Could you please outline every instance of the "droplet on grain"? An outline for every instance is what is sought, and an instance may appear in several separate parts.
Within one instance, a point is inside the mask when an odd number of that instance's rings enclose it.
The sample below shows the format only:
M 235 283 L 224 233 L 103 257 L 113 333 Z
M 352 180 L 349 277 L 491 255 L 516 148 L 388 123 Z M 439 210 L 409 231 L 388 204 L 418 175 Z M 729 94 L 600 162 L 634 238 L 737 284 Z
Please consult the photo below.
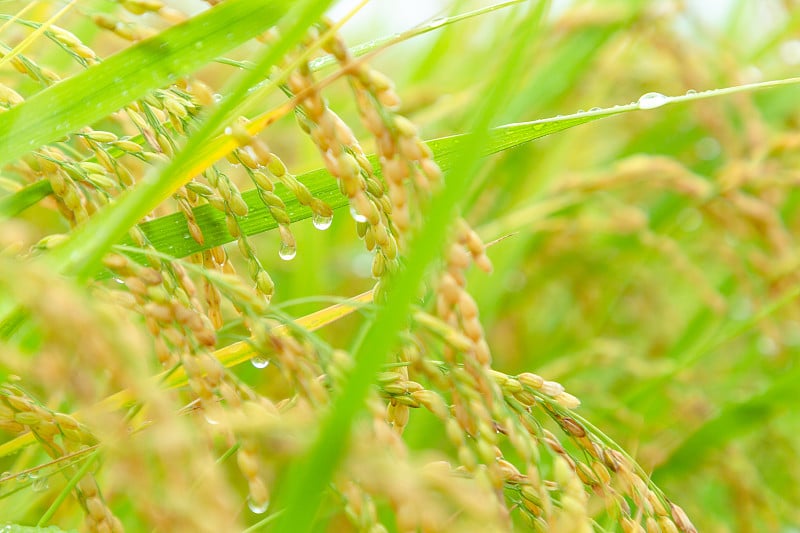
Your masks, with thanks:
M 248 496 L 247 500 L 247 504 L 249 508 L 253 513 L 258 514 L 262 514 L 266 512 L 269 507 L 269 500 L 260 505 L 254 501 Z
M 315 228 L 319 230 L 327 230 L 331 226 L 332 222 L 332 216 L 325 216 L 317 213 L 313 213 L 312 222 Z
M 655 92 L 651 92 L 643 95 L 638 99 L 637 103 L 639 108 L 644 110 L 649 109 L 654 109 L 662 106 L 668 102 L 668 97 L 660 93 Z
M 357 222 L 363 223 L 367 222 L 367 218 L 356 211 L 356 210 L 352 205 L 350 208 L 350 213 L 352 218 Z
M 250 359 L 251 363 L 254 367 L 258 369 L 262 369 L 266 368 L 269 364 L 269 359 L 264 358 L 264 357 L 257 356 Z
M 279 257 L 285 261 L 289 261 L 295 258 L 297 253 L 296 246 L 291 244 L 282 243 L 279 251 Z

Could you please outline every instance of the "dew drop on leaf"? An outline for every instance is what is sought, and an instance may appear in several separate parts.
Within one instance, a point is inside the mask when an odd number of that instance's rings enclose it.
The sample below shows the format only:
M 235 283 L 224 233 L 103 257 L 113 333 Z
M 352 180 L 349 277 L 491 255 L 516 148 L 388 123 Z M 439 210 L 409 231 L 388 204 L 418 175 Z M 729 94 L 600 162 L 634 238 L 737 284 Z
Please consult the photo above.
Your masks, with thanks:
M 639 98 L 637 103 L 639 108 L 644 110 L 649 109 L 654 109 L 662 106 L 668 102 L 668 98 L 664 95 L 660 93 L 655 92 L 651 92 L 643 95 Z
M 443 25 L 447 22 L 447 19 L 443 17 L 439 17 L 432 20 L 427 24 L 428 28 L 435 28 L 439 27 Z

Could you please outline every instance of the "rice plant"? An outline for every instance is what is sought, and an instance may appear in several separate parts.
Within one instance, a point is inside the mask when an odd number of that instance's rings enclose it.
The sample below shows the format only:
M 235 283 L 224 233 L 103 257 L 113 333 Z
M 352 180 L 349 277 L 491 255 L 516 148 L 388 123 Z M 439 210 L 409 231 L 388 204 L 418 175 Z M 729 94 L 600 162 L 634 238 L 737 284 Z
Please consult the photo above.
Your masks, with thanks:
M 34 0 L 0 5 L 0 527 L 13 531 L 554 531 L 791 531 L 800 526 L 796 381 L 800 333 L 797 229 L 797 96 L 800 20 L 795 2 L 574 1 L 448 2 L 398 32 L 385 26 L 391 2 L 247 0 Z

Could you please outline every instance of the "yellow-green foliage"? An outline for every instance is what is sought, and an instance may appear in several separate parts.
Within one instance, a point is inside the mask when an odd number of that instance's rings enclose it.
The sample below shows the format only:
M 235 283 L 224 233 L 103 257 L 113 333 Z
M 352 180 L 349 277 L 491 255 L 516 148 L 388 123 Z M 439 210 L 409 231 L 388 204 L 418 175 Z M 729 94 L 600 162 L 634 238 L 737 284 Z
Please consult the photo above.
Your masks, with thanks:
M 364 1 L 338 21 L 323 18 L 332 1 L 233 0 L 217 1 L 117 0 L 58 3 L 5 1 L 0 21 L 0 506 L 2 531 L 258 531 L 785 531 L 799 525 L 797 358 L 800 345 L 797 162 L 798 18 L 791 2 L 507 1 L 498 4 L 453 0 L 445 16 L 387 38 L 379 19 L 358 26 Z

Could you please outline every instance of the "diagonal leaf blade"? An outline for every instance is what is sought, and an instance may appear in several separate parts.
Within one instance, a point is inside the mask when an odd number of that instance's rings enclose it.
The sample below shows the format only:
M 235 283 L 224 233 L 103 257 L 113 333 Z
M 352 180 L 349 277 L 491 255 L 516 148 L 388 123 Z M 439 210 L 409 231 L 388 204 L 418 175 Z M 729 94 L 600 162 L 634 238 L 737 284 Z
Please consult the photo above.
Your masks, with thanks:
M 191 239 L 185 239 L 188 229 L 185 218 L 180 212 L 167 215 L 142 223 L 140 227 L 150 242 L 158 251 L 173 257 L 182 257 L 233 241 L 233 237 L 228 232 L 223 213 L 206 204 L 194 209 L 195 218 L 204 235 L 204 241 L 202 245 Z M 491 130 L 487 144 L 482 148 L 482 155 L 487 156 L 512 148 L 533 140 L 620 112 L 600 114 L 587 114 L 570 118 L 541 120 L 532 122 L 507 125 Z M 336 181 L 325 169 L 318 169 L 296 177 L 317 197 L 335 209 L 347 206 L 347 198 L 341 194 Z M 244 234 L 249 236 L 275 229 L 278 225 L 261 200 L 256 190 L 248 190 L 241 195 L 250 208 L 248 214 L 239 221 Z M 465 139 L 465 134 L 430 140 L 428 144 L 441 168 L 446 171 L 451 168 Z M 293 222 L 312 217 L 312 211 L 304 206 L 282 185 L 277 185 L 275 192 L 284 202 L 287 214 Z M 379 166 L 376 158 L 370 155 L 370 160 L 378 173 Z M 134 244 L 127 237 L 123 244 Z

